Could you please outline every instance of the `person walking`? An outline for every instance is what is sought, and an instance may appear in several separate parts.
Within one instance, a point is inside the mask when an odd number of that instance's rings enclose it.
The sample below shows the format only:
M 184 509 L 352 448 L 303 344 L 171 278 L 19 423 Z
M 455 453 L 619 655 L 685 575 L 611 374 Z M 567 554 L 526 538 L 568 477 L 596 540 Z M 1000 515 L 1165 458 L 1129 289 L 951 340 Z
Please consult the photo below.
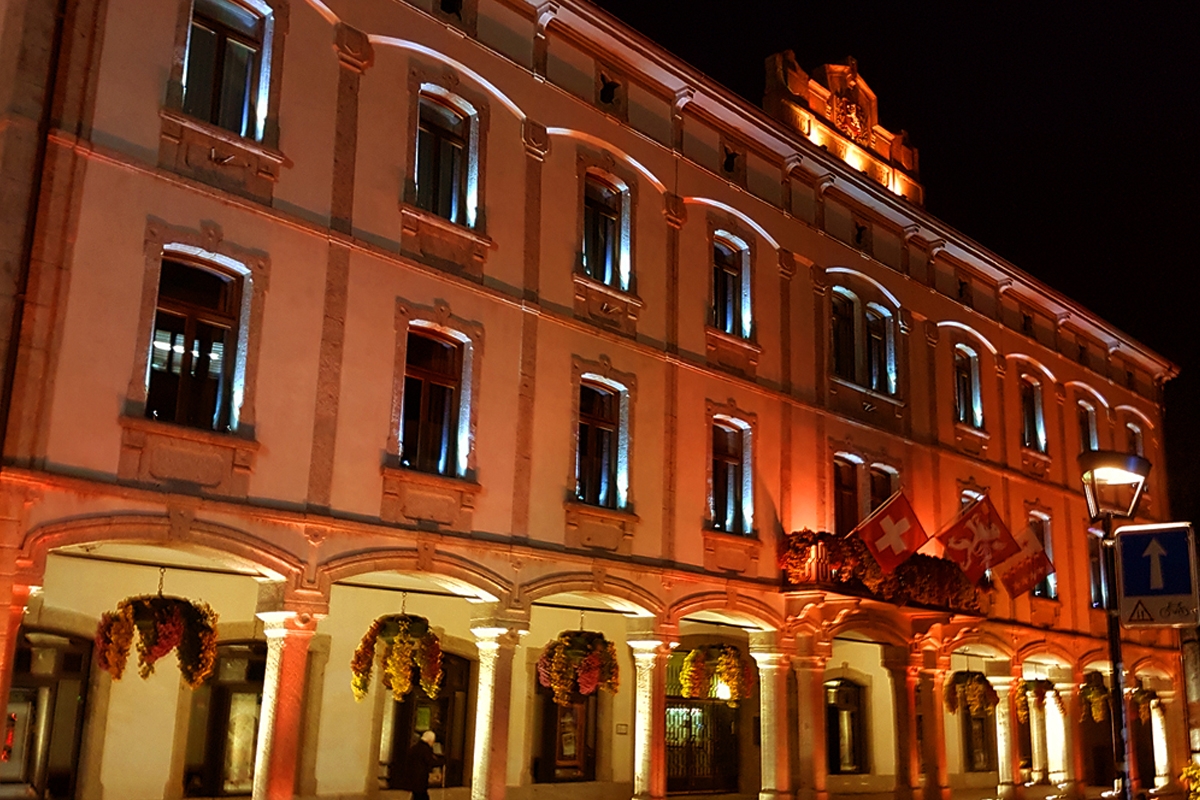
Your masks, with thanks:
M 412 792 L 412 800 L 429 800 L 429 779 L 431 771 L 437 766 L 443 763 L 443 758 L 435 752 L 436 734 L 431 730 L 426 730 L 410 749 L 407 755 L 405 766 L 406 787 Z

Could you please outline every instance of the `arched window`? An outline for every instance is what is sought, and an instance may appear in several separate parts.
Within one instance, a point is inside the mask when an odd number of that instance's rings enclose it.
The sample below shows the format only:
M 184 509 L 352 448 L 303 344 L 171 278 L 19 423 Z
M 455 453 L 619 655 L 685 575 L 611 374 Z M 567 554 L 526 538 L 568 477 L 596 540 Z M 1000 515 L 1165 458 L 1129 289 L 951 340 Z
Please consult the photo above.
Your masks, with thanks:
M 860 520 L 860 514 L 858 484 L 858 463 L 842 455 L 834 457 L 834 510 L 835 532 L 840 535 L 846 535 L 854 529 Z
M 841 679 L 825 682 L 826 730 L 828 768 L 829 774 L 858 774 L 867 772 L 866 753 L 866 734 L 863 703 L 863 687 L 848 680 Z
M 467 182 L 471 152 L 470 144 L 471 124 L 469 117 L 442 98 L 423 93 L 420 97 L 415 170 L 416 206 L 457 224 L 467 225 Z
M 721 332 L 748 340 L 753 332 L 751 303 L 750 260 L 750 248 L 740 239 L 723 231 L 715 231 L 713 238 L 712 279 L 711 295 L 712 299 L 711 325 Z
M 956 422 L 978 429 L 983 429 L 983 414 L 980 382 L 979 359 L 977 352 L 969 347 L 960 344 L 955 346 L 954 353 L 955 417 Z
M 1040 453 L 1046 453 L 1047 442 L 1044 425 L 1042 387 L 1038 381 L 1028 376 L 1022 376 L 1019 387 L 1021 419 L 1021 446 Z
M 869 469 L 870 511 L 872 512 L 877 509 L 895 493 L 898 481 L 898 476 L 892 468 L 878 464 L 872 464 Z
M 897 389 L 895 362 L 894 319 L 890 310 L 876 303 L 863 303 L 856 294 L 839 285 L 833 289 L 831 297 L 831 353 L 833 374 L 840 379 L 881 394 L 894 395 Z
M 744 421 L 725 416 L 714 416 L 711 428 L 712 444 L 712 460 L 710 508 L 712 529 L 742 535 L 751 534 L 753 530 L 753 481 L 751 427 Z
M 407 339 L 403 410 L 402 414 L 400 463 L 402 467 L 443 475 L 460 476 L 459 437 L 462 401 L 463 349 L 460 343 L 438 335 L 434 331 L 410 326 Z
M 1041 546 L 1048 560 L 1053 563 L 1054 559 L 1050 519 L 1047 515 L 1039 512 L 1030 512 L 1028 523 L 1034 537 Z M 1053 571 L 1032 588 L 1032 596 L 1050 599 L 1057 599 L 1057 575 Z
M 1081 452 L 1090 452 L 1098 449 L 1098 432 L 1095 407 L 1086 401 L 1079 401 L 1076 407 Z
M 1126 430 L 1126 436 L 1127 452 L 1133 455 L 1144 456 L 1144 438 L 1141 426 L 1132 422 L 1127 422 L 1125 426 Z
M 583 205 L 583 255 L 582 268 L 585 275 L 610 287 L 628 291 L 631 283 L 631 261 L 629 252 L 630 232 L 630 210 L 629 194 L 625 186 L 616 180 L 589 171 L 585 174 Z
M 233 388 L 240 338 L 238 333 L 242 287 L 240 277 L 200 265 L 164 258 L 161 268 L 153 336 L 151 344 L 146 409 L 147 416 L 160 421 L 223 432 L 233 428 Z

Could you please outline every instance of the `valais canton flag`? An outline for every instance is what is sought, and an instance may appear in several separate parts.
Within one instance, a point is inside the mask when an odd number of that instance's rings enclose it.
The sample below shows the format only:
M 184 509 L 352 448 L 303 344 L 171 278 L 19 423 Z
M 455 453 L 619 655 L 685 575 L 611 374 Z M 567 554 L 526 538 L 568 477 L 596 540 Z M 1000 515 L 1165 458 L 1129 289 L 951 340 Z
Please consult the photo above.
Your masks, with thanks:
M 1000 518 L 989 497 L 984 495 L 958 517 L 956 521 L 936 537 L 944 546 L 944 556 L 954 561 L 962 570 L 973 585 L 979 582 L 987 570 L 996 567 L 1020 553 L 1020 547 Z
M 898 491 L 857 527 L 858 534 L 885 574 L 890 573 L 924 545 L 928 538 L 903 492 Z
M 1003 564 L 995 570 L 997 576 L 1004 585 L 1011 597 L 1018 597 L 1031 590 L 1048 575 L 1054 572 L 1053 564 L 1046 555 L 1042 545 L 1031 528 L 1027 527 L 1019 536 L 1018 543 L 1021 549 L 1019 554 Z

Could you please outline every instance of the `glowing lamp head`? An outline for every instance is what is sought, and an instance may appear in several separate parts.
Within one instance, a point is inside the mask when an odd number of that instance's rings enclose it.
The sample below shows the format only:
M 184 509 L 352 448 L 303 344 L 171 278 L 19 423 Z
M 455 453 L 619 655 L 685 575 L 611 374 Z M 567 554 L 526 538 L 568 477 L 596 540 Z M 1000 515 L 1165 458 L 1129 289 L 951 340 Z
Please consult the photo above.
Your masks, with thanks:
M 718 680 L 716 688 L 716 696 L 718 700 L 728 701 L 732 699 L 732 691 L 729 685 L 724 680 Z
M 1079 455 L 1078 461 L 1091 518 L 1094 522 L 1106 514 L 1130 518 L 1135 515 L 1151 465 L 1147 459 L 1137 455 L 1112 451 L 1088 451 Z M 1112 492 L 1108 487 L 1128 487 L 1132 489 L 1128 503 L 1114 504 L 1110 498 L 1126 495 L 1122 492 Z

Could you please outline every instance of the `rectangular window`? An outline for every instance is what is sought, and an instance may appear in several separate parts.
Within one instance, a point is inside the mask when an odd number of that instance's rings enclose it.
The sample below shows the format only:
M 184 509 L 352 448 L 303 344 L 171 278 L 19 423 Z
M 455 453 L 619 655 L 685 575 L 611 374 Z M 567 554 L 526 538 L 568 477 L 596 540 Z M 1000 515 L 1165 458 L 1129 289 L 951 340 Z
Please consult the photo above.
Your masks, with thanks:
M 621 288 L 620 259 L 621 238 L 622 192 L 612 185 L 590 174 L 585 177 L 584 198 L 584 223 L 583 268 L 586 275 L 606 285 Z
M 713 241 L 713 326 L 725 333 L 740 336 L 743 334 L 742 327 L 742 252 L 720 241 Z
M 1039 514 L 1031 514 L 1028 523 L 1034 536 L 1042 547 L 1048 560 L 1053 561 L 1053 556 L 1050 520 L 1046 517 Z M 1032 594 L 1036 597 L 1052 599 L 1057 598 L 1057 590 L 1056 575 L 1052 572 L 1033 587 Z
M 858 774 L 866 772 L 865 726 L 862 705 L 862 687 L 847 680 L 838 680 L 825 683 L 826 703 L 826 737 L 829 774 Z
M 857 464 L 844 458 L 839 457 L 834 459 L 834 492 L 835 532 L 840 535 L 849 534 L 858 523 L 860 512 L 858 498 L 857 473 Z
M 443 681 L 436 699 L 431 699 L 417 686 L 419 678 L 414 668 L 413 689 L 400 701 L 386 697 L 379 756 L 384 773 L 380 776 L 385 788 L 400 789 L 404 786 L 405 764 L 409 751 L 425 731 L 432 730 L 436 737 L 434 751 L 444 761 L 433 769 L 430 779 L 430 787 L 461 787 L 466 781 L 465 765 L 467 748 L 468 700 L 473 682 L 470 678 L 471 664 L 467 659 L 448 653 L 442 653 Z
M 895 474 L 888 470 L 877 466 L 872 466 L 869 473 L 870 481 L 870 510 L 873 511 L 878 508 L 891 497 L 895 490 Z
M 597 695 L 574 695 L 568 705 L 562 707 L 553 701 L 551 691 L 539 684 L 538 695 L 542 708 L 542 732 L 541 751 L 534 763 L 534 778 L 538 782 L 594 781 L 595 777 L 597 738 Z
M 712 524 L 716 530 L 740 534 L 745 533 L 743 506 L 743 430 L 718 423 L 712 426 Z
M 964 763 L 968 772 L 989 772 L 996 769 L 996 753 L 995 731 L 996 725 L 994 711 L 985 707 L 977 714 L 973 713 L 965 702 L 960 702 L 959 715 L 962 721 L 962 733 L 964 749 Z
M 865 318 L 866 332 L 866 351 L 868 387 L 875 392 L 891 394 L 891 384 L 888 372 L 887 331 L 887 320 L 880 314 L 868 311 Z
M 1101 551 L 1102 543 L 1097 531 L 1088 531 L 1087 541 L 1089 572 L 1089 594 L 1091 607 L 1101 609 L 1105 607 L 1106 599 L 1106 591 L 1103 572 Z
M 615 391 L 588 383 L 581 383 L 579 393 L 579 420 L 576 465 L 576 498 L 582 502 L 598 506 L 614 508 L 618 505 L 617 479 L 620 420 L 619 395 Z
M 151 419 L 222 432 L 230 430 L 232 387 L 238 340 L 237 333 L 241 283 L 237 278 L 202 267 L 164 259 L 160 274 L 158 298 L 151 347 L 146 413 Z
M 243 136 L 257 138 L 257 110 L 264 31 L 264 20 L 249 9 L 228 0 L 195 0 L 189 34 L 184 83 L 183 109 L 185 113 Z
M 419 101 L 419 120 L 416 148 L 416 202 L 418 207 L 460 225 L 466 224 L 466 203 L 470 129 L 470 119 L 446 104 L 423 94 Z
M 457 467 L 457 437 L 462 367 L 461 346 L 424 332 L 410 329 L 407 339 L 406 361 L 401 438 L 401 465 L 407 468 L 444 475 L 455 475 Z

